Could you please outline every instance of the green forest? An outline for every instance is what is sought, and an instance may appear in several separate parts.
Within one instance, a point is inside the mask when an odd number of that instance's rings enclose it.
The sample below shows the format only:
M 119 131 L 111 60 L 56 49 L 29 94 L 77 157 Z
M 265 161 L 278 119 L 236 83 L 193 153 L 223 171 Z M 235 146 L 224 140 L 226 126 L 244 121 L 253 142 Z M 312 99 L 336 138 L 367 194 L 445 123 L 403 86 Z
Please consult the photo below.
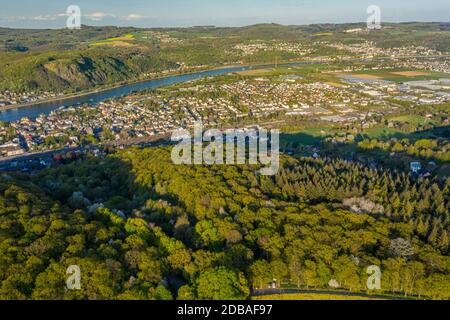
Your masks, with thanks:
M 20 54 L 20 56 L 7 53 L 0 63 L 0 90 L 10 90 L 20 92 L 29 90 L 40 91 L 54 91 L 68 93 L 89 89 L 101 85 L 112 85 L 125 82 L 131 79 L 137 80 L 142 73 L 155 72 L 175 68 L 177 64 L 167 60 L 151 50 L 108 48 L 92 48 L 84 50 L 56 51 Z
M 248 299 L 256 289 L 267 288 L 276 278 L 277 286 L 284 288 L 327 289 L 331 279 L 340 284 L 341 289 L 353 292 L 366 292 L 367 266 L 378 265 L 382 272 L 382 289 L 367 293 L 430 299 L 450 299 L 449 217 L 450 181 L 419 178 L 400 172 L 367 168 L 362 165 L 344 160 L 283 157 L 281 171 L 274 177 L 259 176 L 256 166 L 178 166 L 171 163 L 170 148 L 128 148 L 103 157 L 85 159 L 30 175 L 3 173 L 0 178 L 0 299 L 153 299 L 157 300 L 224 299 Z M 81 270 L 81 290 L 66 290 L 66 269 L 77 264 Z

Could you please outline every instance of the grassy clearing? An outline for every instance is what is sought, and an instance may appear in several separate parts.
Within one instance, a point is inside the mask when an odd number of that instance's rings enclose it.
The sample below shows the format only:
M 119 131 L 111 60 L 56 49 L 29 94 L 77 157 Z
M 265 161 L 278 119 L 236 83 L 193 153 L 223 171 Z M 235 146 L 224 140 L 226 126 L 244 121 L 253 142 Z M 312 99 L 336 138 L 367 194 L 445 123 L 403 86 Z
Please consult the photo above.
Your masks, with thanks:
M 243 76 L 259 76 L 271 74 L 273 71 L 273 69 L 251 69 L 253 70 L 248 70 L 237 72 L 236 74 Z
M 405 115 L 403 116 L 402 116 L 391 118 L 392 121 L 395 121 L 403 123 L 408 123 L 414 125 L 422 125 L 428 122 L 428 120 L 424 117 L 417 115 Z
M 135 38 L 136 37 L 132 34 L 127 34 L 120 37 L 117 37 L 108 39 L 108 40 L 113 41 L 125 41 L 134 40 Z
M 333 33 L 331 32 L 326 32 L 322 33 L 318 33 L 314 34 L 314 36 L 319 37 L 333 36 Z
M 134 46 L 133 41 L 134 43 L 135 37 L 133 34 L 125 34 L 125 35 L 118 37 L 109 38 L 107 39 L 94 42 L 90 45 L 94 46 L 98 46 L 107 45 L 119 47 L 127 47 Z
M 431 74 L 428 72 L 410 71 L 405 71 L 401 72 L 391 72 L 392 74 L 402 76 L 410 77 L 427 76 Z
M 352 74 L 352 76 L 359 79 L 370 80 L 374 80 L 386 78 L 380 75 L 368 74 Z
M 328 81 L 330 82 L 324 82 L 327 84 L 334 87 L 341 88 L 345 87 L 347 86 L 343 84 L 338 82 L 332 81 Z
M 382 127 L 384 128 L 371 128 L 364 130 L 363 134 L 367 136 L 371 139 L 380 139 L 394 136 L 397 134 L 403 134 L 405 133 L 401 131 L 393 128 L 388 128 Z
M 281 140 L 288 143 L 298 143 L 304 145 L 315 145 L 321 142 L 321 141 L 326 135 L 330 133 L 331 128 L 308 128 L 301 131 L 294 132 L 290 133 L 285 133 L 281 135 Z

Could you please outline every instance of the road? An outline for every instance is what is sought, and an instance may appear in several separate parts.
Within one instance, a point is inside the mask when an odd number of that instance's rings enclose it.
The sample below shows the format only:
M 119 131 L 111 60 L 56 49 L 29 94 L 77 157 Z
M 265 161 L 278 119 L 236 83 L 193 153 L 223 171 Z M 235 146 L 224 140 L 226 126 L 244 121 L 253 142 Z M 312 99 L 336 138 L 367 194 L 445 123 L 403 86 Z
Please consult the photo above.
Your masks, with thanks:
M 21 155 L 8 157 L 0 157 L 0 171 L 5 171 L 10 170 L 17 166 L 17 164 L 24 163 L 35 160 L 47 160 L 52 159 L 53 156 L 57 154 L 65 154 L 69 152 L 85 152 L 97 147 L 105 147 L 109 146 L 114 147 L 142 146 L 141 147 L 169 144 L 172 132 L 167 133 L 153 136 L 136 138 L 107 142 L 99 144 L 86 146 L 79 146 L 71 148 L 69 147 L 59 149 L 42 151 L 43 152 L 35 152 L 25 153 Z M 285 123 L 285 120 L 276 120 L 255 124 L 250 124 L 242 125 L 242 127 L 252 127 L 258 125 L 270 129 L 276 125 Z M 219 130 L 234 129 L 235 127 L 228 126 L 218 128 Z
M 265 289 L 263 290 L 256 290 L 252 292 L 252 296 L 266 296 L 284 294 L 307 294 L 326 295 L 330 295 L 350 297 L 358 297 L 372 299 L 395 300 L 412 300 L 407 298 L 389 296 L 385 295 L 371 295 L 363 293 L 356 293 L 344 291 L 325 291 L 311 290 L 289 289 Z

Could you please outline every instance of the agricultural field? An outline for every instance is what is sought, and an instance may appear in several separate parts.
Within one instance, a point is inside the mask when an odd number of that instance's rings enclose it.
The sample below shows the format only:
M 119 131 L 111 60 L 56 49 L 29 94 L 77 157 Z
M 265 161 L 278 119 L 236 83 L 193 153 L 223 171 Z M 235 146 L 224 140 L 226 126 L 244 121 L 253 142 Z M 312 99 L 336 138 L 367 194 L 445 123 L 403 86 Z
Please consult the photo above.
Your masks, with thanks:
M 359 71 L 356 73 L 343 73 L 336 75 L 339 77 L 346 76 L 350 76 L 358 79 L 367 80 L 384 80 L 396 82 L 420 81 L 421 80 L 437 80 L 443 78 L 450 78 L 450 74 L 446 73 L 435 72 L 431 72 L 420 70 L 410 70 L 393 69 L 389 70 L 367 70 Z
M 250 69 L 252 70 L 247 70 L 238 72 L 235 74 L 242 76 L 259 76 L 272 74 L 274 70 L 272 69 Z
M 127 34 L 122 36 L 118 37 L 109 38 L 104 40 L 96 41 L 92 43 L 92 46 L 102 46 L 106 45 L 116 47 L 131 47 L 136 46 L 135 40 L 135 36 L 132 34 Z

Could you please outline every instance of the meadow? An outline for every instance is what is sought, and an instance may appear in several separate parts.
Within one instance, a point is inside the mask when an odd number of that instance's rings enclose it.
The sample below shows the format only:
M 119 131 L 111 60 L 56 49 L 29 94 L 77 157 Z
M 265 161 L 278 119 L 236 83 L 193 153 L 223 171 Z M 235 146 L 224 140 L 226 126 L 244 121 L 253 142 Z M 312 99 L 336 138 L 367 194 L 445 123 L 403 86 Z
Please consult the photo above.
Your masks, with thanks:
M 315 293 L 296 293 L 294 294 L 276 294 L 264 296 L 260 296 L 252 297 L 252 300 L 265 301 L 273 301 L 273 300 L 277 301 L 281 300 L 286 301 L 308 301 L 329 300 L 350 300 L 354 301 L 358 300 L 362 300 L 366 301 L 371 300 L 388 300 L 379 298 L 366 296 L 348 295 L 343 294 Z

